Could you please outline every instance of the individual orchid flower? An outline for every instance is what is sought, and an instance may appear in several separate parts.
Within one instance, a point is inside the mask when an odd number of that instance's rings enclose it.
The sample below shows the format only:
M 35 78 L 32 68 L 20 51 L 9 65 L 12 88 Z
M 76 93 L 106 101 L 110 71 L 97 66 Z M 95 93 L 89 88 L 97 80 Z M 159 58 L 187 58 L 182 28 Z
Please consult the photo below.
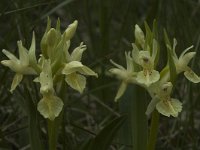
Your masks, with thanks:
M 83 75 L 95 76 L 98 77 L 98 75 L 93 71 L 91 69 L 84 65 L 80 62 L 82 57 L 82 53 L 86 50 L 86 46 L 81 43 L 80 46 L 75 49 L 74 50 L 71 54 L 71 56 L 68 52 L 67 58 L 68 62 L 64 64 L 64 68 L 62 70 L 62 74 L 66 75 L 65 76 L 65 80 L 69 86 L 78 91 L 81 93 L 82 93 L 86 86 L 86 79 Z
M 136 80 L 141 84 L 143 84 L 148 87 L 149 86 L 153 83 L 157 82 L 159 80 L 160 76 L 159 72 L 155 70 L 154 69 L 154 62 L 156 58 L 157 52 L 157 41 L 155 40 L 153 40 L 153 44 L 152 53 L 151 55 L 149 50 L 142 50 L 140 51 L 136 45 L 134 43 L 132 44 L 133 48 L 132 53 L 133 59 L 135 62 L 136 63 L 142 67 L 143 69 L 142 71 L 138 72 Z
M 127 67 L 126 69 L 122 66 L 117 64 L 111 60 L 111 63 L 115 66 L 117 67 L 115 68 L 111 68 L 109 71 L 119 79 L 122 80 L 121 84 L 115 97 L 115 101 L 117 101 L 124 93 L 127 87 L 127 84 L 131 82 L 136 82 L 135 78 L 137 74 L 134 70 L 133 61 L 132 57 L 130 56 L 130 52 L 125 52 L 126 62 Z
M 176 68 L 176 70 L 178 74 L 184 72 L 185 77 L 189 80 L 194 83 L 199 83 L 200 81 L 200 77 L 195 73 L 193 71 L 188 65 L 191 59 L 195 56 L 196 52 L 187 52 L 192 48 L 194 47 L 192 46 L 191 46 L 184 50 L 181 54 L 179 58 L 177 56 L 175 52 L 175 48 L 177 44 L 176 38 L 175 40 L 174 38 L 173 47 L 173 58 Z
M 1 51 L 10 59 L 8 60 L 4 60 L 0 62 L 5 66 L 9 67 L 12 71 L 16 72 L 16 73 L 13 79 L 10 91 L 13 92 L 18 85 L 22 80 L 23 79 L 23 75 L 27 75 L 36 74 L 36 71 L 30 65 L 30 63 L 33 64 L 35 60 L 35 48 L 34 44 L 35 40 L 34 34 L 33 33 L 33 38 L 30 50 L 29 51 L 22 45 L 22 41 L 19 41 L 17 42 L 19 51 L 19 59 L 11 53 L 5 49 Z
M 170 117 L 170 115 L 174 117 L 177 117 L 179 112 L 181 112 L 182 108 L 182 104 L 178 99 L 172 98 L 170 97 L 172 90 L 173 85 L 172 84 L 171 82 L 167 82 L 159 86 L 157 83 L 157 91 L 153 97 L 147 108 L 146 114 L 148 115 L 156 108 L 158 112 L 165 116 Z
M 40 89 L 40 93 L 41 93 L 43 97 L 39 102 L 37 108 L 41 115 L 45 118 L 49 118 L 50 120 L 54 120 L 60 113 L 62 110 L 64 104 L 63 103 L 61 99 L 55 95 L 55 92 L 53 86 L 53 80 L 51 68 L 50 60 L 44 60 L 43 62 L 42 71 L 40 74 L 39 78 L 38 76 L 38 81 L 39 81 L 41 85 Z

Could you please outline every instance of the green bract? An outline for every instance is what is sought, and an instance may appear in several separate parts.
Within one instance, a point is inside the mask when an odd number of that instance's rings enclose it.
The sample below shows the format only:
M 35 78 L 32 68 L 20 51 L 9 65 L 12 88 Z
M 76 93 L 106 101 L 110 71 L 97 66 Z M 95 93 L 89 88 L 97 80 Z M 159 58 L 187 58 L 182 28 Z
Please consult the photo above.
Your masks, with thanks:
M 75 21 L 71 24 L 68 27 L 62 34 L 60 28 L 60 20 L 58 19 L 57 23 L 56 28 L 52 28 L 50 19 L 48 19 L 46 30 L 41 40 L 40 47 L 41 45 L 41 53 L 39 58 L 37 61 L 35 54 L 35 50 L 36 48 L 35 37 L 33 33 L 32 43 L 30 47 L 29 51 L 23 46 L 21 41 L 18 42 L 19 55 L 19 59 L 9 52 L 10 51 L 3 50 L 3 53 L 10 59 L 1 61 L 2 64 L 8 67 L 16 73 L 11 88 L 11 93 L 21 81 L 24 75 L 36 75 L 35 82 L 40 83 L 40 92 L 43 98 L 38 102 L 37 108 L 40 113 L 43 117 L 48 119 L 53 120 L 59 115 L 62 110 L 64 104 L 62 100 L 57 96 L 59 92 L 58 88 L 58 83 L 66 81 L 69 86 L 78 91 L 82 93 L 86 86 L 86 78 L 84 75 L 94 76 L 98 76 L 96 73 L 86 66 L 82 64 L 81 60 L 83 52 L 86 50 L 86 46 L 81 42 L 80 46 L 74 49 L 71 54 L 69 53 L 70 41 L 75 33 L 78 23 L 78 21 Z
M 140 27 L 136 24 L 135 27 L 135 33 L 134 31 L 135 35 L 135 38 L 137 43 L 143 48 L 144 48 L 145 42 L 144 34 Z

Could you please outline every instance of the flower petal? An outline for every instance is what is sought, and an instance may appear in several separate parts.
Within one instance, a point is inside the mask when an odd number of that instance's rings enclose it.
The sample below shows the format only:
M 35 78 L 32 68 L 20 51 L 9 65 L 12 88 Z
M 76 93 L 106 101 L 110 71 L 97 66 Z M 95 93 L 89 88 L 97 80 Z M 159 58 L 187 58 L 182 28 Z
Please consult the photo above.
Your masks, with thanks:
M 71 55 L 71 61 L 81 61 L 82 55 L 82 54 L 86 49 L 86 45 L 83 45 L 83 42 L 81 42 L 80 46 L 74 49 Z
M 154 38 L 153 40 L 153 45 L 152 56 L 152 60 L 155 61 L 158 51 L 158 43 Z
M 132 44 L 133 49 L 132 52 L 132 56 L 134 61 L 138 64 L 140 64 L 139 57 L 139 50 L 137 46 L 133 43 Z
M 22 41 L 19 41 L 17 42 L 19 51 L 19 56 L 20 64 L 24 66 L 28 66 L 29 64 L 29 58 L 27 49 L 22 45 Z
M 72 61 L 72 62 L 65 64 L 65 66 L 63 70 L 62 69 L 62 74 L 68 75 L 74 73 L 74 72 L 78 72 L 84 75 L 97 76 L 95 77 L 99 76 L 93 71 L 89 68 L 81 63 L 82 62 L 76 61 Z
M 1 64 L 5 66 L 10 68 L 11 70 L 15 72 L 19 72 L 20 68 L 20 65 L 18 64 L 19 63 L 12 60 L 3 60 L 2 62 L 1 60 Z
M 35 33 L 33 31 L 32 42 L 28 53 L 31 65 L 32 64 L 37 64 L 37 61 L 35 53 L 36 47 L 35 37 Z
M 19 62 L 19 60 L 15 57 L 17 56 L 15 56 L 11 53 L 8 51 L 4 49 L 1 51 L 11 60 L 16 61 L 14 62 Z
M 170 117 L 171 113 L 172 113 L 170 107 L 169 108 L 168 104 L 164 103 L 161 99 L 161 101 L 157 103 L 156 108 L 158 111 L 160 113 L 165 116 Z
M 115 102 L 123 95 L 127 87 L 127 83 L 126 82 L 122 82 L 115 97 Z
M 179 100 L 175 99 L 172 99 L 169 101 L 170 100 L 164 101 L 163 100 L 159 102 L 156 106 L 156 107 L 158 111 L 159 112 L 163 115 L 169 117 L 171 114 L 173 117 L 177 117 L 179 112 L 181 112 L 182 108 L 182 104 Z
M 98 74 L 96 73 L 88 67 L 84 65 L 84 66 L 78 69 L 78 72 L 84 75 L 86 75 L 98 77 Z
M 42 97 L 44 98 L 40 100 L 38 104 L 37 109 L 44 118 L 48 118 L 53 121 L 60 113 L 62 111 L 63 105 L 64 105 L 62 101 L 59 97 L 51 95 L 52 96 Z
M 127 71 L 129 72 L 133 72 L 134 70 L 133 60 L 130 55 L 130 52 L 125 52 L 126 61 L 127 67 Z
M 54 92 L 53 85 L 52 71 L 51 70 L 50 60 L 44 60 L 42 68 L 42 72 L 41 72 L 39 77 L 39 81 L 41 85 L 40 90 L 41 93 L 43 94 L 51 92 Z
M 124 67 L 116 63 L 112 60 L 110 60 L 111 63 L 118 68 L 122 70 L 126 70 Z
M 65 80 L 69 85 L 70 87 L 80 92 L 81 93 L 82 93 L 86 85 L 86 78 L 84 76 L 74 73 L 70 74 L 65 76 Z
M 191 49 L 193 48 L 193 45 L 187 48 L 181 53 L 180 57 L 183 57 L 185 54 L 186 53 Z
M 21 74 L 15 74 L 15 75 L 12 82 L 10 92 L 13 93 L 13 92 L 21 81 L 22 81 L 23 75 Z
M 155 70 L 154 69 L 151 73 L 147 72 L 145 75 L 144 71 L 142 71 L 138 72 L 136 79 L 138 82 L 139 83 L 143 84 L 147 86 L 149 86 L 153 83 L 157 82 L 159 80 L 160 76 L 159 72 Z
M 177 99 L 172 98 L 171 100 L 171 104 L 176 113 L 174 114 L 172 114 L 172 116 L 177 117 L 179 112 L 183 111 L 182 110 L 182 103 Z
M 190 52 L 186 54 L 179 58 L 179 61 L 178 61 L 181 68 L 185 68 L 189 63 L 191 59 L 195 56 L 196 52 Z
M 112 73 L 111 74 L 115 75 L 118 79 L 125 80 L 128 78 L 128 72 L 126 70 L 122 70 L 117 68 L 112 68 L 108 71 Z
M 174 60 L 177 61 L 178 59 L 177 55 L 175 51 L 175 49 L 177 45 L 177 41 L 174 37 L 173 41 L 173 45 L 172 52 Z
M 66 64 L 65 65 L 65 66 L 62 71 L 62 74 L 68 75 L 69 74 L 76 72 L 78 68 L 83 67 L 83 64 L 81 62 L 77 61 L 72 61 Z
M 157 104 L 160 100 L 155 96 L 154 96 L 149 104 L 145 113 L 148 117 L 151 113 L 152 113 L 155 108 Z
M 192 69 L 188 67 L 187 71 L 184 72 L 185 77 L 190 81 L 194 83 L 199 83 L 200 81 L 200 77 L 192 71 Z

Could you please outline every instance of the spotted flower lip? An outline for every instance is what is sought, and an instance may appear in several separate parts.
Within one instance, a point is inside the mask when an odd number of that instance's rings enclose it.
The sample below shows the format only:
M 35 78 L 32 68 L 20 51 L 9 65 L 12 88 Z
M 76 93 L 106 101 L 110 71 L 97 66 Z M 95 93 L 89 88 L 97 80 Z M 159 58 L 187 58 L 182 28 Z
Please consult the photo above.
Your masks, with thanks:
M 183 111 L 182 110 L 182 104 L 178 99 L 172 98 L 170 97 L 172 90 L 172 86 L 173 86 L 171 82 L 166 82 L 159 88 L 157 88 L 158 90 L 153 97 L 147 108 L 146 114 L 148 115 L 156 108 L 158 112 L 165 116 L 170 117 L 170 115 L 174 117 L 177 117 L 179 112 Z
M 185 77 L 190 81 L 194 83 L 199 83 L 200 81 L 200 77 L 195 73 L 194 72 L 188 65 L 191 60 L 196 54 L 196 52 L 188 52 L 189 50 L 193 48 L 193 46 L 191 46 L 184 50 L 181 54 L 179 58 L 178 57 L 175 51 L 175 46 L 176 48 L 177 43 L 176 39 L 174 39 L 173 46 L 173 58 L 176 68 L 176 70 L 178 74 L 184 72 Z
M 127 87 L 127 84 L 130 83 L 137 83 L 137 80 L 136 82 L 135 78 L 137 74 L 134 70 L 133 61 L 132 57 L 130 56 L 130 52 L 125 52 L 126 59 L 126 63 L 127 67 L 126 69 L 122 66 L 118 64 L 111 60 L 110 60 L 113 65 L 117 67 L 116 68 L 112 68 L 108 71 L 110 72 L 122 81 L 117 93 L 117 95 L 115 97 L 115 101 L 117 101 L 124 93 Z
M 136 45 L 134 43 L 132 44 L 133 48 L 132 53 L 133 59 L 135 62 L 136 63 L 143 68 L 143 70 L 139 72 L 138 72 L 136 80 L 140 83 L 143 84 L 148 87 L 153 83 L 157 82 L 159 80 L 160 76 L 159 72 L 155 70 L 154 69 L 154 63 L 157 53 L 157 41 L 155 40 L 153 40 L 153 45 L 152 54 L 150 54 L 150 51 L 146 50 L 142 50 L 140 51 Z

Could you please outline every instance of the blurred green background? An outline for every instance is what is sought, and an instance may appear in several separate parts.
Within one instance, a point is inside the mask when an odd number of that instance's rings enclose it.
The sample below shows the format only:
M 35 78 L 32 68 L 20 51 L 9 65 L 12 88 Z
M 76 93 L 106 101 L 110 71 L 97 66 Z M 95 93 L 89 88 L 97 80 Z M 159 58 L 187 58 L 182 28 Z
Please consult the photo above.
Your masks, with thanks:
M 29 47 L 31 42 L 32 32 L 35 31 L 37 44 L 37 54 L 40 54 L 40 41 L 45 30 L 48 15 L 55 26 L 58 17 L 60 18 L 62 32 L 71 23 L 77 19 L 79 23 L 77 31 L 71 42 L 71 51 L 83 41 L 88 47 L 83 57 L 83 62 L 99 73 L 99 79 L 88 78 L 87 88 L 82 96 L 70 89 L 66 89 L 68 96 L 65 101 L 64 121 L 60 130 L 62 131 L 58 139 L 58 149 L 76 150 L 76 146 L 95 134 L 104 127 L 107 122 L 120 114 L 119 104 L 114 102 L 114 97 L 118 88 L 119 84 L 118 80 L 109 76 L 107 70 L 112 66 L 109 61 L 111 59 L 120 64 L 125 64 L 124 55 L 125 51 L 131 50 L 131 44 L 134 40 L 134 25 L 138 23 L 144 30 L 144 20 L 152 27 L 153 20 L 156 19 L 158 23 L 159 37 L 163 37 L 163 29 L 166 29 L 171 40 L 175 37 L 178 41 L 177 50 L 178 55 L 187 47 L 194 45 L 194 49 L 197 53 L 191 64 L 195 72 L 200 75 L 200 46 L 200 0 L 48 0 L 28 0 L 0 0 L 0 49 L 6 49 L 11 51 L 17 55 L 17 41 L 22 40 L 25 46 Z M 30 97 L 40 100 L 39 88 L 37 84 L 27 81 L 28 78 L 34 79 L 28 76 L 12 95 L 9 91 L 14 73 L 7 68 L 0 65 L 0 149 L 17 150 L 25 150 L 30 149 L 28 126 L 27 109 L 29 109 L 27 102 Z M 176 84 L 174 96 L 180 99 L 183 103 L 183 110 L 177 119 L 161 116 L 157 144 L 157 150 L 200 150 L 200 94 L 199 90 L 200 84 L 191 84 L 185 78 L 181 77 Z M 130 150 L 131 142 L 128 140 L 120 140 L 120 134 L 115 137 L 110 149 Z M 163 39 L 160 38 L 161 45 L 160 68 L 166 63 L 166 49 L 164 45 Z M 131 95 L 126 94 L 127 99 L 120 103 L 120 107 L 128 111 L 134 107 L 128 105 Z M 44 124 L 44 120 L 39 123 L 41 129 L 42 141 L 46 144 Z M 127 139 L 129 139 L 128 130 L 125 126 L 129 124 L 127 121 L 123 130 L 126 134 Z M 0 52 L 0 60 L 7 58 Z M 34 100 L 33 105 L 38 104 Z

